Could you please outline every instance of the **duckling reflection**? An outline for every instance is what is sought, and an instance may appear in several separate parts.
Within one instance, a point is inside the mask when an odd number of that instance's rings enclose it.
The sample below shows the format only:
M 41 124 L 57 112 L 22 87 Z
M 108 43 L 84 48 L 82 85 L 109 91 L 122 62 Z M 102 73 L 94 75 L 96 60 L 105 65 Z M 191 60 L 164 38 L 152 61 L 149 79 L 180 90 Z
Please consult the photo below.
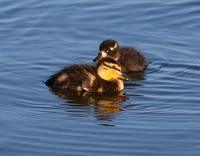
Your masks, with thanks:
M 61 98 L 67 100 L 65 104 L 69 106 L 68 111 L 74 112 L 72 111 L 78 109 L 74 107 L 86 106 L 84 109 L 86 108 L 85 112 L 86 110 L 87 112 L 89 108 L 91 113 L 99 120 L 105 120 L 109 121 L 117 117 L 123 109 L 121 102 L 125 102 L 128 98 L 123 93 L 123 91 L 111 93 L 93 93 L 83 92 L 56 90 L 58 89 L 52 89 L 53 92 Z M 83 109 L 81 109 L 81 113 L 83 110 Z

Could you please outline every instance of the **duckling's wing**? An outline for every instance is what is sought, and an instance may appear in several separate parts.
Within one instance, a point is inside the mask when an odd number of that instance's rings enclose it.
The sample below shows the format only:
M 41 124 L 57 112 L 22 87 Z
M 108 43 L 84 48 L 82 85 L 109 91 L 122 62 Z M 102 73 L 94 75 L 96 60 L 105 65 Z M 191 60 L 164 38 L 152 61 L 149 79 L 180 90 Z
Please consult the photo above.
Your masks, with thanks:
M 96 92 L 98 88 L 98 80 L 97 76 L 98 77 L 95 71 L 96 70 L 90 70 L 90 72 L 85 73 L 87 78 L 83 80 L 82 85 L 82 87 L 85 91 L 90 92 Z
M 92 87 L 89 81 L 83 81 L 82 86 L 83 90 L 87 92 L 96 92 L 96 89 L 93 85 Z
M 67 67 L 61 70 L 55 74 L 50 77 L 45 83 L 47 86 L 56 88 L 65 89 L 81 91 L 83 90 L 82 86 L 82 82 L 86 79 L 87 79 L 87 75 L 86 73 L 90 70 L 90 66 L 84 65 L 74 65 Z

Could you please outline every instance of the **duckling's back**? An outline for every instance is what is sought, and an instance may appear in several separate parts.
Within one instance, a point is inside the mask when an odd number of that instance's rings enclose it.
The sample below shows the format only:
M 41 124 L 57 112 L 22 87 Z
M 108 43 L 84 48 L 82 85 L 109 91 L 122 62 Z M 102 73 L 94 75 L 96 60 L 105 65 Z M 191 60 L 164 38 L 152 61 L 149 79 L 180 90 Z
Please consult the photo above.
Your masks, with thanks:
M 142 71 L 146 68 L 148 63 L 146 59 L 142 53 L 138 50 L 136 48 L 130 47 L 123 47 L 121 48 L 120 49 L 121 55 L 118 61 L 120 62 L 122 67 L 122 71 L 126 73 L 133 72 Z
M 68 67 L 67 67 L 63 69 L 57 73 L 51 76 L 45 83 L 48 86 L 53 88 L 64 89 L 73 90 L 82 91 L 83 89 L 82 83 L 87 80 L 90 81 L 89 75 L 94 75 L 95 78 L 96 76 L 95 68 L 93 66 L 85 65 L 73 65 Z

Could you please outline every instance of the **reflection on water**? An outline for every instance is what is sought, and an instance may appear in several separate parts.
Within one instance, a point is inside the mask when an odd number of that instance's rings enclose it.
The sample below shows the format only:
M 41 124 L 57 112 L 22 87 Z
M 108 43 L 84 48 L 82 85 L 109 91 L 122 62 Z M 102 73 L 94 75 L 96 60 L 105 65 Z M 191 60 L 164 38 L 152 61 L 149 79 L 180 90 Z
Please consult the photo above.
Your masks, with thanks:
M 128 95 L 125 94 L 124 91 L 117 92 L 97 93 L 81 92 L 65 90 L 55 89 L 57 88 L 51 88 L 50 90 L 56 95 L 61 98 L 66 100 L 65 105 L 70 106 L 70 108 L 67 108 L 67 112 L 71 112 L 72 114 L 76 109 L 76 113 L 82 112 L 83 110 L 88 111 L 89 108 L 91 110 L 88 112 L 92 112 L 95 117 L 99 120 L 103 120 L 110 121 L 115 118 L 119 115 L 121 111 L 125 109 L 125 107 L 122 102 L 126 102 L 128 99 Z M 142 86 L 139 84 L 135 83 L 137 79 L 138 80 L 144 80 L 144 72 L 137 72 L 129 74 L 129 78 L 133 81 L 126 81 L 124 85 L 126 87 Z M 133 96 L 141 96 L 139 95 L 130 95 Z M 81 106 L 85 106 L 84 110 Z M 132 107 L 132 104 L 131 106 L 128 107 Z
M 63 99 L 66 99 L 66 105 L 70 105 L 71 109 L 71 110 L 75 110 L 76 108 L 73 109 L 72 107 L 79 107 L 84 106 L 89 107 L 91 112 L 94 112 L 95 117 L 99 120 L 111 120 L 117 116 L 123 109 L 121 102 L 125 102 L 128 98 L 127 97 L 123 92 L 124 91 L 112 93 L 96 93 L 80 92 L 64 90 L 61 90 L 51 89 L 53 93 Z
M 145 73 L 143 72 L 131 72 L 133 73 L 129 73 L 128 76 L 129 80 L 131 81 L 144 80 L 145 80 Z M 126 82 L 126 81 L 125 80 L 125 82 Z

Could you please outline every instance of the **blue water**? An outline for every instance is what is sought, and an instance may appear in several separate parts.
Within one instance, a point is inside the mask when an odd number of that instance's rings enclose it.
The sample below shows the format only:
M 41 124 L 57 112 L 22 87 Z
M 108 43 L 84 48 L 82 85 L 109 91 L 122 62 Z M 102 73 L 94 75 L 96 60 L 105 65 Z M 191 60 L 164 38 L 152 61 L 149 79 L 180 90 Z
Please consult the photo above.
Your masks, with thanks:
M 149 1 L 145 0 L 135 1 L 125 0 L 121 1 L 83 0 L 85 1 L 53 0 L 42 1 L 38 0 L 20 1 L 0 0 L 0 100 L 0 156 L 42 156 L 46 155 L 51 156 L 96 156 L 100 155 L 119 156 L 129 156 L 138 155 L 142 156 L 169 155 L 180 156 L 200 156 L 200 151 L 200 63 L 200 2 L 196 0 L 181 0 L 167 1 L 155 0 Z M 92 59 L 97 55 L 99 43 L 108 38 L 116 39 L 123 46 L 134 46 L 141 50 L 149 61 L 149 65 L 142 77 L 136 81 L 128 82 L 123 92 L 118 95 L 101 95 L 89 94 L 78 95 L 74 93 L 69 94 L 53 93 L 42 82 L 55 72 L 65 66 L 77 63 L 92 64 Z

